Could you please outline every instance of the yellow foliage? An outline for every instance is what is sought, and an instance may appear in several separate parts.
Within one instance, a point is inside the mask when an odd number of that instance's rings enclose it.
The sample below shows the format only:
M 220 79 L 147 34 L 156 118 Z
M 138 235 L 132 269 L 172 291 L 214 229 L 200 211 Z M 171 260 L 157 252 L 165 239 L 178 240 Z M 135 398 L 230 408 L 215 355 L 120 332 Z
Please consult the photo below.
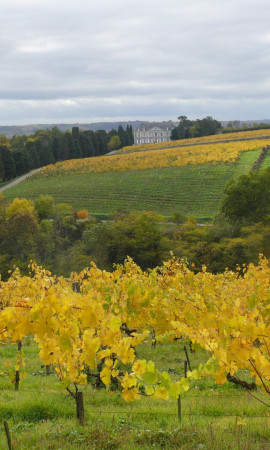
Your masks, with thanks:
M 237 142 L 237 140 L 242 139 L 253 139 L 266 137 L 270 136 L 270 129 L 260 129 L 262 130 L 243 131 L 232 133 L 212 135 L 210 136 L 205 136 L 189 139 L 184 139 L 173 141 L 169 141 L 151 144 L 136 145 L 124 147 L 116 152 L 121 153 L 136 151 L 141 151 L 149 149 L 157 149 L 166 147 L 173 147 L 179 145 L 190 145 L 195 144 L 216 142 L 232 140 Z
M 146 395 L 162 398 L 175 398 L 189 389 L 189 381 L 211 374 L 219 384 L 226 383 L 228 373 L 233 375 L 240 369 L 248 369 L 256 384 L 270 394 L 270 297 L 269 293 L 270 273 L 268 261 L 261 256 L 259 266 L 249 265 L 241 277 L 239 271 L 213 275 L 205 269 L 197 275 L 180 262 L 173 258 L 157 269 L 144 272 L 129 259 L 123 266 L 117 266 L 113 272 L 101 271 L 94 265 L 78 274 L 73 274 L 70 280 L 55 277 L 32 262 L 32 276 L 22 276 L 18 270 L 14 271 L 6 282 L 0 281 L 0 342 L 16 342 L 28 335 L 33 335 L 40 349 L 40 357 L 45 364 L 52 364 L 60 380 L 67 386 L 71 383 L 86 384 L 85 366 L 96 371 L 97 361 L 103 363 L 100 378 L 107 387 L 111 384 L 111 377 L 118 378 L 123 389 L 123 396 L 128 402 L 139 397 L 139 386 L 143 387 Z M 151 361 L 137 360 L 134 348 L 154 330 L 158 330 L 160 336 L 184 336 L 207 350 L 212 358 L 204 365 L 188 373 L 188 377 L 174 383 L 166 372 L 160 373 Z M 117 365 L 120 360 L 124 365 L 132 364 L 132 373 L 119 371 Z M 77 282 L 84 281 L 79 295 L 73 292 L 72 283 L 75 278 Z M 24 361 L 19 355 L 15 367 L 23 367 Z
M 35 216 L 36 216 L 34 207 L 34 203 L 30 200 L 24 199 L 26 198 L 18 199 L 20 198 L 15 198 L 11 204 L 9 204 L 6 210 L 6 214 L 8 219 L 11 217 L 15 214 L 22 214 L 26 212 L 30 213 Z
M 167 148 L 158 150 L 151 150 L 113 155 L 63 161 L 43 168 L 38 176 L 61 176 L 61 174 L 83 174 L 92 172 L 97 173 L 112 171 L 116 171 L 121 172 L 133 170 L 140 170 L 170 167 L 182 167 L 190 164 L 195 165 L 207 163 L 218 164 L 236 161 L 242 152 L 257 149 L 270 144 L 270 139 L 265 140 L 243 141 L 192 146 Z

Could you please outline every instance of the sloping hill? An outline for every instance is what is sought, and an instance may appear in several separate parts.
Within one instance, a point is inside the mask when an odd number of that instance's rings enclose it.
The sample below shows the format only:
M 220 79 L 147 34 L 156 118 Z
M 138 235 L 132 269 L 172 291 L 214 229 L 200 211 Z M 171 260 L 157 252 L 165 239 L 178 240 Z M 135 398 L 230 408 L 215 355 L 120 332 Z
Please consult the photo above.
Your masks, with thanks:
M 216 147 L 216 154 L 205 147 L 202 153 L 189 149 L 185 155 L 181 153 L 176 157 L 174 153 L 167 153 L 157 160 L 152 153 L 161 155 L 160 151 L 135 154 L 137 159 L 127 155 L 120 155 L 116 157 L 104 157 L 67 161 L 43 169 L 40 173 L 5 191 L 5 197 L 10 200 L 16 197 L 26 197 L 34 200 L 41 194 L 47 194 L 52 195 L 56 203 L 68 203 L 75 209 L 86 208 L 92 214 L 105 218 L 117 209 L 132 210 L 147 210 L 155 211 L 169 217 L 176 212 L 180 212 L 185 215 L 193 215 L 200 221 L 211 219 L 217 211 L 227 182 L 251 169 L 260 152 L 259 148 L 248 151 L 248 146 L 242 151 L 234 147 L 234 153 L 226 152 L 226 148 L 220 151 Z

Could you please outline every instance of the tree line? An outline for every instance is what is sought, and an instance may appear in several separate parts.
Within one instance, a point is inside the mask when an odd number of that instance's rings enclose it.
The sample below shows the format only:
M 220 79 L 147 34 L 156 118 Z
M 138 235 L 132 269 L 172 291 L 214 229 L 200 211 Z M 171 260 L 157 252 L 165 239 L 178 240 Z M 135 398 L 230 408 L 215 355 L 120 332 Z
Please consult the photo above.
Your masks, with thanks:
M 171 137 L 172 140 L 176 140 L 192 138 L 217 134 L 222 127 L 220 122 L 214 119 L 210 115 L 202 119 L 191 120 L 186 117 L 188 116 L 179 116 L 178 118 L 179 122 L 177 126 L 172 130 Z
M 212 223 L 200 227 L 194 217 L 185 218 L 177 211 L 171 219 L 174 224 L 166 224 L 164 218 L 152 212 L 138 212 L 118 211 L 106 222 L 98 221 L 85 210 L 76 211 L 68 204 L 55 204 L 53 198 L 47 195 L 40 196 L 35 202 L 24 199 L 15 199 L 10 205 L 1 194 L 0 201 L 0 252 L 1 272 L 4 280 L 8 276 L 8 271 L 18 265 L 23 273 L 27 273 L 29 260 L 35 260 L 44 267 L 59 275 L 67 276 L 73 271 L 79 272 L 93 261 L 102 269 L 113 270 L 114 263 L 123 263 L 128 255 L 143 269 L 153 268 L 170 258 L 170 252 L 180 259 L 184 259 L 194 272 L 199 271 L 204 264 L 210 272 L 217 273 L 222 272 L 227 268 L 234 270 L 238 264 L 258 263 L 260 252 L 270 259 L 270 205 L 270 168 L 263 170 L 254 170 L 227 186 L 223 203 L 219 212 Z
M 219 133 L 224 134 L 243 131 L 250 131 L 264 129 L 270 129 L 270 124 L 262 123 L 253 123 L 252 126 L 244 123 L 241 126 L 240 121 L 234 121 L 228 122 L 227 127 L 222 127 L 221 123 L 215 119 L 210 116 L 207 116 L 202 119 L 191 120 L 186 117 L 188 116 L 179 116 L 178 118 L 179 122 L 177 126 L 173 128 L 171 135 L 171 140 L 177 140 L 193 138 L 204 136 L 214 135 Z
M 0 180 L 6 181 L 26 173 L 34 169 L 45 166 L 49 164 L 70 159 L 84 158 L 103 155 L 111 151 L 133 144 L 133 137 L 132 126 L 127 125 L 126 130 L 120 125 L 117 130 L 113 128 L 109 133 L 104 130 L 91 131 L 93 130 L 82 131 L 77 127 L 73 127 L 71 131 L 61 132 L 56 126 L 51 130 L 39 130 L 29 136 L 23 135 L 15 136 L 10 139 L 3 135 L 0 136 Z

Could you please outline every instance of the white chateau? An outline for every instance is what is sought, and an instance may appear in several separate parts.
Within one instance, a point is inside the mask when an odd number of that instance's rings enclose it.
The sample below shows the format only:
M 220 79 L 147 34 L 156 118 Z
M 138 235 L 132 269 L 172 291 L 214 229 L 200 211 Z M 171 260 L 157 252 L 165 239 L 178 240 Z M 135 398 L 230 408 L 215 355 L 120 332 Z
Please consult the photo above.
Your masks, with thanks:
M 151 143 L 155 143 L 169 141 L 171 137 L 171 132 L 175 125 L 171 122 L 161 122 L 163 123 L 147 124 L 142 124 L 140 128 L 136 129 L 134 132 L 134 145 Z

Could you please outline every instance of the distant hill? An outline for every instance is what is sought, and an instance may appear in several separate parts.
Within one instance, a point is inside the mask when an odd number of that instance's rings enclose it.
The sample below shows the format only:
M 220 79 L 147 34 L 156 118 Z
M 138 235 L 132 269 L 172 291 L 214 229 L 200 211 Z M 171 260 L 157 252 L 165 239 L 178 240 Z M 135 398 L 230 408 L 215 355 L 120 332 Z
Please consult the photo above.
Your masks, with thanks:
M 65 123 L 43 124 L 36 124 L 12 126 L 0 126 L 0 135 L 2 134 L 10 138 L 16 135 L 29 135 L 33 133 L 38 130 L 42 130 L 51 129 L 56 126 L 59 130 L 63 132 L 67 130 L 71 130 L 75 126 L 79 127 L 82 130 L 93 130 L 93 131 L 102 129 L 103 130 L 109 131 L 112 129 L 117 129 L 120 124 L 125 129 L 127 125 L 131 125 L 133 129 L 137 128 L 141 125 L 142 121 L 137 120 L 135 121 L 130 121 L 108 122 L 101 122 L 85 124 L 75 123 L 71 123 L 67 124 Z
M 84 123 L 85 124 L 77 123 L 64 123 L 42 124 L 38 124 L 6 126 L 0 126 L 0 135 L 2 134 L 10 138 L 16 135 L 30 135 L 38 130 L 42 130 L 51 129 L 56 126 L 59 130 L 63 132 L 67 130 L 71 130 L 75 126 L 79 127 L 82 130 L 104 130 L 109 131 L 112 129 L 117 129 L 120 124 L 125 129 L 127 125 L 131 125 L 134 130 L 142 126 L 148 125 L 146 127 L 158 125 L 162 123 L 170 123 L 173 121 L 165 121 L 161 122 L 147 121 L 137 120 L 135 121 L 122 121 L 108 122 Z M 270 119 L 265 119 L 263 120 L 253 120 L 243 121 L 239 120 L 221 121 L 222 126 L 226 127 L 229 122 L 238 122 L 240 128 L 245 124 L 251 127 L 255 123 L 261 123 L 270 124 Z M 173 124 L 177 125 L 177 122 L 173 122 Z
M 270 119 L 264 119 L 262 120 L 234 120 L 220 121 L 222 127 L 226 127 L 228 124 L 229 123 L 233 123 L 236 128 L 240 127 L 239 128 L 245 125 L 249 126 L 253 126 L 254 123 L 258 124 L 262 124 L 262 123 L 266 124 L 270 124 Z

